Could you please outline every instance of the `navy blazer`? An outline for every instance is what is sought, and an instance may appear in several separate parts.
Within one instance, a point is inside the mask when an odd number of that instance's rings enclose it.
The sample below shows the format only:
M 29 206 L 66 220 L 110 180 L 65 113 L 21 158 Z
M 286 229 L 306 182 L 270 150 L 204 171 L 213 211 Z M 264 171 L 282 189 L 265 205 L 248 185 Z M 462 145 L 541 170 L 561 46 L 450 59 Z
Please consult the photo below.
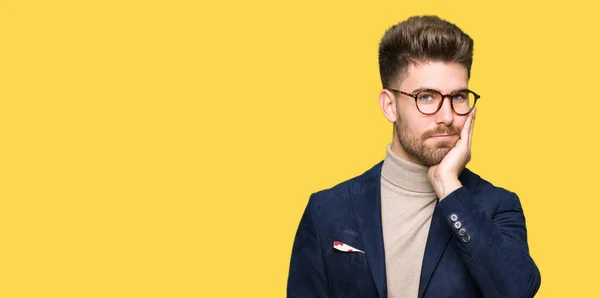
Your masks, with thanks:
M 467 169 L 458 176 L 463 186 L 436 204 L 425 249 L 420 280 L 418 297 L 533 297 L 540 287 L 541 279 L 540 272 L 529 254 L 525 219 L 519 199 L 516 194 L 493 185 Z M 292 251 L 287 288 L 287 297 L 387 297 L 385 258 L 382 230 L 380 188 L 382 161 L 362 175 L 341 183 L 332 188 L 312 194 L 300 222 L 296 233 Z M 333 248 L 333 241 L 340 241 L 365 252 L 343 252 Z

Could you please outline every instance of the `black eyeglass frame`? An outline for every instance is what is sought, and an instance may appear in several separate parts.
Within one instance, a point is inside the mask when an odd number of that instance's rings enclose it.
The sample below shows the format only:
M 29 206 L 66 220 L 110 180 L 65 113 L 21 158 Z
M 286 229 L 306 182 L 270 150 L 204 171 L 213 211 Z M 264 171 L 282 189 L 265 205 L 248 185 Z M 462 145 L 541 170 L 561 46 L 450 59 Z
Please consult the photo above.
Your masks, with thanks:
M 472 111 L 480 97 L 477 93 L 468 89 L 461 90 L 450 94 L 443 94 L 436 90 L 432 89 L 428 89 L 420 90 L 418 93 L 414 94 L 395 89 L 388 88 L 388 90 L 412 97 L 415 101 L 415 104 L 418 111 L 425 115 L 432 115 L 438 112 L 441 108 L 446 97 L 449 97 L 452 110 L 456 114 L 462 116 L 468 115 Z M 437 108 L 434 112 L 430 113 L 426 113 L 420 110 L 417 102 L 419 95 L 423 92 L 434 92 L 439 94 L 443 97 Z M 457 94 L 459 92 L 464 92 L 464 91 L 468 92 L 474 95 L 474 101 L 473 105 L 468 112 L 464 113 L 459 113 L 455 110 L 453 105 L 452 96 Z

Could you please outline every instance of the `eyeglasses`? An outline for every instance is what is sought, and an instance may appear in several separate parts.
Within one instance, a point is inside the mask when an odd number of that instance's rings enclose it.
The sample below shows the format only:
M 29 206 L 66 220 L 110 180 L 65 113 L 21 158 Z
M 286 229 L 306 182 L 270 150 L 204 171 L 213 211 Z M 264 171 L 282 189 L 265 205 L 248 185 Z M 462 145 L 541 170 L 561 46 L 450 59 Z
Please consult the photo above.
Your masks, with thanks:
M 441 94 L 439 91 L 431 89 L 424 89 L 415 94 L 405 92 L 395 89 L 387 89 L 413 98 L 414 98 L 418 110 L 423 114 L 428 115 L 432 115 L 438 112 L 441 108 L 443 104 L 443 99 L 447 97 L 451 98 L 450 103 L 452 108 L 455 113 L 462 116 L 467 115 L 474 107 L 477 101 L 481 97 L 473 91 L 467 89 L 458 91 L 451 94 Z

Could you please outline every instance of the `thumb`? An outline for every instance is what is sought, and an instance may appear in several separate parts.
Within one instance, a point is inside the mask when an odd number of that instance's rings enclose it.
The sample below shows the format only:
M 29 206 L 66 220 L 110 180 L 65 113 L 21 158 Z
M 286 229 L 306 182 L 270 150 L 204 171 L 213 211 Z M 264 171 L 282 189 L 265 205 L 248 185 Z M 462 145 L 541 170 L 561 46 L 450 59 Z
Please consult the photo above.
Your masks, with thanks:
M 433 165 L 435 166 L 431 166 L 428 171 L 428 178 L 430 182 L 433 182 L 434 175 L 436 168 L 437 170 L 438 165 Z

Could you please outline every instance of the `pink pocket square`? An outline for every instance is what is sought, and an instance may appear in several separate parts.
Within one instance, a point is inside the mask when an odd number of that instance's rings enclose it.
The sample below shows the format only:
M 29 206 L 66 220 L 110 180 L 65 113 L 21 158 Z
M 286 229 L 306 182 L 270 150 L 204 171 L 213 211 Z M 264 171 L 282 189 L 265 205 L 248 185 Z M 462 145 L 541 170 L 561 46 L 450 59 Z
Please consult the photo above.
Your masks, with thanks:
M 334 241 L 333 246 L 334 249 L 344 252 L 357 252 L 362 253 L 364 254 L 365 252 L 348 245 L 340 241 Z

